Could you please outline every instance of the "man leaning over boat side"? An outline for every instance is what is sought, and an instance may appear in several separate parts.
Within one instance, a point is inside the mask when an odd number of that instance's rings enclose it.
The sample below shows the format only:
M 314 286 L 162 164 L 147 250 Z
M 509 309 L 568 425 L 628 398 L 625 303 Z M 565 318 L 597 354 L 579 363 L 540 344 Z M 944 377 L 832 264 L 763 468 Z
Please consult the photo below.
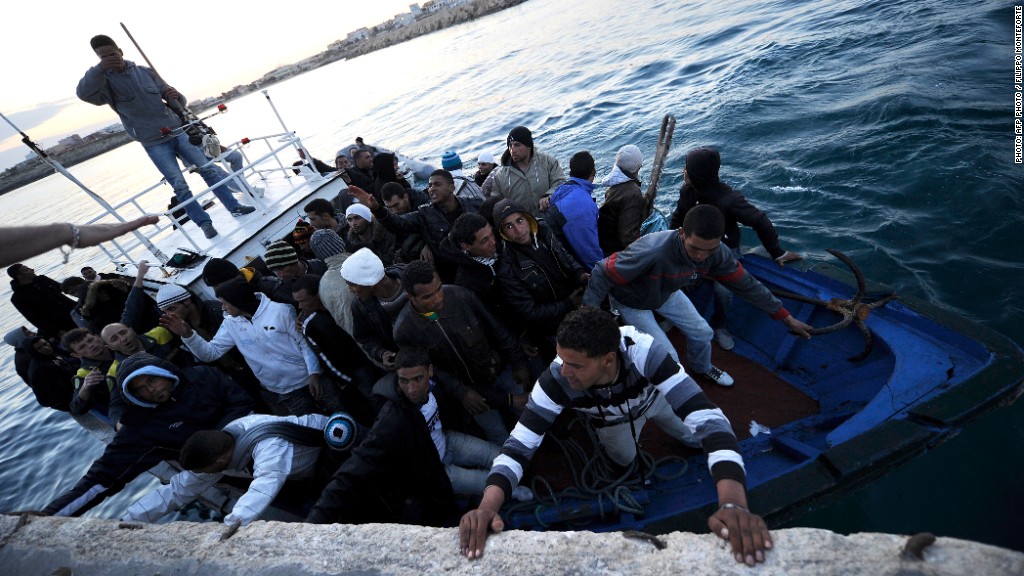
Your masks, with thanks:
M 129 137 L 142 144 L 153 163 L 172 187 L 179 204 L 192 200 L 192 194 L 177 162 L 178 157 L 187 165 L 195 165 L 204 181 L 211 186 L 227 178 L 227 173 L 210 162 L 201 149 L 191 144 L 185 131 L 181 129 L 182 120 L 170 107 L 175 106 L 183 109 L 188 102 L 177 90 L 163 82 L 152 70 L 123 59 L 123 53 L 112 39 L 105 35 L 96 35 L 90 41 L 90 45 L 101 62 L 87 71 L 79 83 L 76 92 L 79 99 L 98 106 L 109 105 L 119 117 Z M 253 212 L 256 208 L 238 203 L 226 183 L 213 187 L 213 192 L 231 214 L 237 217 Z M 208 239 L 218 235 L 209 216 L 197 201 L 185 205 L 186 214 L 204 233 Z
M 631 326 L 618 327 L 613 316 L 594 307 L 584 307 L 567 315 L 556 336 L 558 356 L 538 379 L 523 413 L 492 466 L 479 508 L 466 512 L 460 523 L 460 550 L 468 559 L 481 558 L 489 529 L 499 533 L 505 526 L 498 512 L 522 480 L 525 469 L 558 416 L 566 409 L 575 409 L 590 417 L 605 452 L 619 466 L 629 466 L 637 457 L 637 438 L 648 419 L 668 434 L 687 445 L 703 447 L 716 488 L 719 508 L 707 521 L 712 532 L 731 543 L 735 560 L 751 565 L 764 561 L 764 552 L 772 547 L 772 540 L 763 518 L 749 511 L 745 487 L 745 470 L 737 439 L 727 418 L 707 397 L 659 341 Z
M 540 213 L 547 210 L 551 196 L 558 187 L 566 181 L 565 175 L 557 160 L 552 156 L 536 151 L 531 131 L 524 126 L 517 126 L 510 131 L 506 139 L 507 149 L 501 157 L 501 164 L 493 173 L 493 183 L 490 195 L 508 199 L 525 208 L 535 217 L 540 217 Z
M 655 310 L 683 332 L 687 342 L 687 365 L 693 373 L 722 386 L 731 386 L 734 380 L 725 372 L 711 364 L 711 342 L 714 332 L 680 289 L 697 282 L 703 277 L 713 279 L 785 325 L 799 336 L 809 338 L 811 327 L 793 317 L 773 294 L 739 264 L 721 240 L 724 229 L 724 219 L 719 209 L 709 205 L 700 205 L 690 210 L 680 230 L 669 230 L 642 236 L 627 248 L 604 259 L 594 267 L 583 301 L 584 305 L 599 306 L 608 295 L 625 322 L 653 336 L 678 362 L 678 354 L 654 318 Z
M 121 419 L 123 425 L 103 452 L 74 487 L 54 500 L 44 509 L 45 513 L 60 516 L 78 516 L 120 490 L 130 481 L 163 460 L 176 459 L 180 448 L 194 431 L 220 427 L 252 411 L 252 402 L 245 392 L 216 368 L 203 366 L 182 369 L 146 353 L 138 353 L 125 360 L 119 370 L 117 384 L 128 404 Z
M 178 458 L 183 470 L 171 478 L 169 482 L 146 494 L 131 505 L 120 520 L 127 521 L 155 522 L 167 514 L 182 508 L 218 482 L 224 475 L 252 479 L 246 491 L 234 504 L 230 512 L 224 518 L 224 523 L 246 525 L 258 519 L 275 498 L 287 480 L 313 477 L 320 454 L 325 446 L 324 431 L 329 417 L 320 414 L 281 416 L 250 414 L 230 422 L 222 429 L 200 430 L 191 435 L 182 447 Z

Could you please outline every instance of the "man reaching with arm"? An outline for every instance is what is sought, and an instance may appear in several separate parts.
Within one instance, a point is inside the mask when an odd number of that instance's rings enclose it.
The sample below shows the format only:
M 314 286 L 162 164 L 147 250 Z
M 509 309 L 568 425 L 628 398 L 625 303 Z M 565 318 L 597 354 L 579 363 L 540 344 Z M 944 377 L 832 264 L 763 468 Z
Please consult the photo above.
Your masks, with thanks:
M 460 523 L 460 550 L 470 560 L 482 556 L 488 529 L 499 532 L 505 527 L 498 511 L 521 480 L 523 472 L 558 415 L 566 408 L 579 410 L 602 424 L 595 429 L 608 456 L 619 465 L 628 465 L 636 456 L 636 439 L 648 419 L 685 444 L 701 446 L 708 457 L 708 464 L 716 486 L 719 508 L 707 521 L 712 532 L 731 543 L 735 560 L 751 565 L 764 561 L 764 553 L 773 545 L 764 519 L 749 511 L 745 491 L 745 468 L 731 424 L 656 339 L 629 326 L 619 329 L 613 317 L 595 308 L 585 307 L 566 316 L 555 338 L 558 356 L 533 388 L 526 409 L 493 464 L 480 506 L 464 515 Z

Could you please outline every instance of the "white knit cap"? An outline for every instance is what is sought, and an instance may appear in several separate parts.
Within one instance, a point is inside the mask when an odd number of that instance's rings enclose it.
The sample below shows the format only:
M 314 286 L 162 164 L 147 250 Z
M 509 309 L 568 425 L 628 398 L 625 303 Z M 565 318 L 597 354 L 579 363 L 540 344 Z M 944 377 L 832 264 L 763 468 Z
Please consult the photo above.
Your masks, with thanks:
M 354 214 L 362 218 L 367 221 L 372 221 L 372 214 L 370 210 L 365 204 L 353 203 L 346 210 L 346 217 Z
M 642 155 L 640 149 L 636 146 L 631 144 L 621 147 L 616 156 L 615 163 L 622 171 L 633 174 L 638 172 L 642 165 Z
M 495 161 L 493 154 L 489 152 L 482 152 L 478 158 L 478 163 L 489 163 L 493 164 Z
M 172 304 L 186 300 L 190 297 L 190 293 L 184 288 L 175 284 L 165 284 L 160 287 L 156 295 L 157 307 L 161 310 Z
M 385 273 L 383 264 L 379 257 L 368 248 L 361 248 L 346 259 L 340 270 L 341 276 L 348 282 L 355 285 L 369 287 L 374 286 L 384 277 Z

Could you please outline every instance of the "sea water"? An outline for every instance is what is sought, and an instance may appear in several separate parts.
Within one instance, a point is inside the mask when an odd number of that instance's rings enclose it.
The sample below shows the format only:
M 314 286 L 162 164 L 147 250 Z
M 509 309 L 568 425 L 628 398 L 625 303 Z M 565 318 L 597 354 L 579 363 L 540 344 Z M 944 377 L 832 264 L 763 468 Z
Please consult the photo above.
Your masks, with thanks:
M 645 152 L 647 177 L 662 115 L 673 113 L 678 122 L 657 205 L 670 212 L 681 183 L 682 157 L 689 148 L 711 145 L 722 152 L 722 178 L 772 217 L 785 248 L 825 260 L 827 247 L 843 250 L 874 280 L 891 284 L 898 294 L 923 298 L 1024 342 L 1024 271 L 1021 226 L 1024 222 L 1024 172 L 1013 155 L 1013 6 L 1003 2 L 887 1 L 883 2 L 763 0 L 642 2 L 531 0 L 517 7 L 350 61 L 335 63 L 273 86 L 269 91 L 288 128 L 298 132 L 314 155 L 330 163 L 336 150 L 358 137 L 437 164 L 444 150 L 457 149 L 469 169 L 479 152 L 501 153 L 504 136 L 517 124 L 531 128 L 537 149 L 556 156 L 565 168 L 572 153 L 589 149 L 598 163 L 599 178 L 608 173 L 619 146 L 636 143 Z M 816 526 L 842 531 L 935 532 L 1024 550 L 1024 429 L 1024 404 L 1017 402 L 982 419 L 945 444 L 855 494 L 794 521 L 792 526 Z M 40 408 L 14 373 L 9 346 L 0 348 L 0 511 L 40 508 L 79 478 L 102 448 L 63 414 Z M 53 176 L 0 198 L 3 225 L 84 219 L 97 212 L 90 200 L 67 181 Z M 71 169 L 83 181 L 111 201 L 155 183 L 159 176 L 139 145 L 130 144 Z M 229 103 L 229 112 L 211 121 L 226 142 L 282 130 L 259 93 Z M 108 269 L 97 250 L 78 250 L 66 266 L 53 254 L 27 261 L 40 272 L 60 280 L 87 264 Z M 145 478 L 89 514 L 112 518 L 154 481 Z M 22 323 L 12 305 L 0 305 L 0 328 Z M 747 229 L 744 244 L 754 247 L 757 237 Z M 67 78 L 70 95 L 78 78 Z

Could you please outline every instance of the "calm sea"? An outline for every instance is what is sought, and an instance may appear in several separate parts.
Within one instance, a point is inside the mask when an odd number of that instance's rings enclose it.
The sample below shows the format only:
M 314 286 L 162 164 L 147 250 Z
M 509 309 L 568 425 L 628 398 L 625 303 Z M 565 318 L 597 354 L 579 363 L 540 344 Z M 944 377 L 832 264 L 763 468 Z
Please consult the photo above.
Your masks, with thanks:
M 304 137 L 313 153 L 330 163 L 336 150 L 358 136 L 437 163 L 443 150 L 455 148 L 469 165 L 480 151 L 498 152 L 509 129 L 522 123 L 532 129 L 538 149 L 555 155 L 565 166 L 574 151 L 590 149 L 605 174 L 620 146 L 633 142 L 652 155 L 662 115 L 672 112 L 678 120 L 673 149 L 662 182 L 661 207 L 670 209 L 681 181 L 681 158 L 687 149 L 701 145 L 718 147 L 723 157 L 722 176 L 772 217 L 786 247 L 825 259 L 825 248 L 839 248 L 853 258 L 870 278 L 893 285 L 898 293 L 924 298 L 1024 342 L 1024 248 L 1024 170 L 1013 162 L 1013 7 L 1005 2 L 741 0 L 727 3 L 673 0 L 646 2 L 530 0 L 514 9 L 347 62 L 336 63 L 274 86 L 270 93 L 290 128 Z M 1024 402 L 979 420 L 954 439 L 859 492 L 792 523 L 842 531 L 935 532 L 1024 550 Z M 63 415 L 39 408 L 12 370 L 10 348 L 0 347 L 0 511 L 39 508 L 73 483 L 102 449 Z M 3 224 L 82 219 L 96 212 L 87 197 L 67 182 L 54 176 L 0 198 Z M 157 172 L 134 143 L 72 169 L 78 177 L 106 197 L 116 199 L 156 182 Z M 280 131 L 262 96 L 257 94 L 229 104 L 230 112 L 212 122 L 226 141 Z M 28 263 L 59 281 L 85 264 L 103 266 L 98 252 L 82 250 L 67 267 L 50 255 Z M 114 518 L 144 485 L 133 485 L 126 493 L 91 513 Z M 14 327 L 22 321 L 12 306 L 0 305 L 0 327 Z M 67 79 L 70 94 L 78 77 Z

